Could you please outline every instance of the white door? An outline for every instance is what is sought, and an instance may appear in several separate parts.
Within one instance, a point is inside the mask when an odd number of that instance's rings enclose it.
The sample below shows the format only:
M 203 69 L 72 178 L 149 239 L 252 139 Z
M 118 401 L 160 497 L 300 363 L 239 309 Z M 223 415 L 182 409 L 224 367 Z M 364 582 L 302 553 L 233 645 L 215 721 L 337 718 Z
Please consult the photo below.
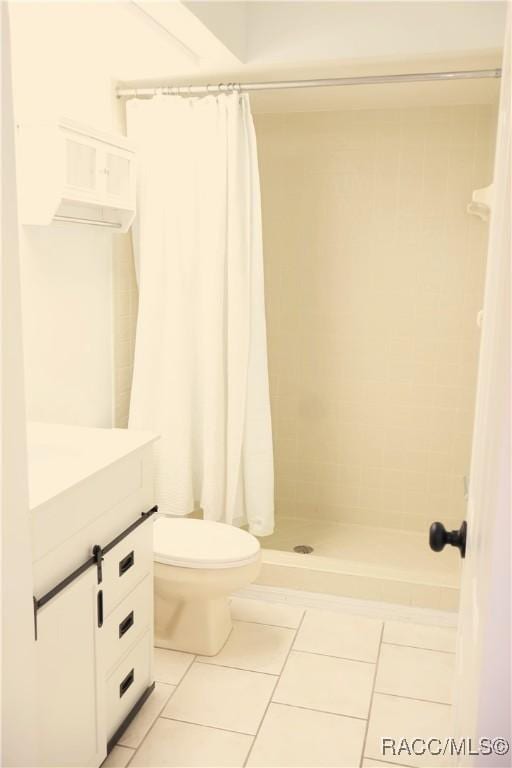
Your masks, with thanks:
M 463 570 L 459 626 L 455 712 L 455 736 L 477 739 L 482 737 L 510 739 L 510 619 L 510 368 L 510 280 L 511 258 L 510 228 L 511 224 L 510 169 L 511 156 L 510 75 L 510 20 L 509 15 L 503 69 L 494 176 L 494 202 L 491 218 L 475 420 L 468 506 L 468 531 L 467 552 Z M 511 752 L 504 756 L 459 757 L 459 765 L 510 765 Z
M 38 765 L 50 768 L 78 766 L 82 768 L 100 765 L 106 755 L 106 740 L 104 706 L 104 677 L 98 653 L 97 604 L 97 573 L 95 568 L 90 568 L 38 611 L 37 618 L 37 677 L 39 744 L 40 749 Z

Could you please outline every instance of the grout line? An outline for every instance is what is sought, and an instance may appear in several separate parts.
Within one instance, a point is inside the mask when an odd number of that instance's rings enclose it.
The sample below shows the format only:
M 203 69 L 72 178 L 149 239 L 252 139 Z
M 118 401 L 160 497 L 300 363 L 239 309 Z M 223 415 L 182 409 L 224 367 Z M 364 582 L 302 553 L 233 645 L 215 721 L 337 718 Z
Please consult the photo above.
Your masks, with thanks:
M 179 685 L 195 661 L 196 661 L 197 657 L 196 655 L 191 655 L 192 657 L 186 668 L 182 674 L 176 682 L 158 681 L 159 682 L 168 682 L 166 683 L 172 685 L 176 686 Z M 169 650 L 171 649 L 167 649 L 165 650 Z
M 160 718 L 160 714 L 171 699 L 175 694 L 181 684 L 185 678 L 193 663 L 193 660 L 173 690 L 160 711 L 159 714 L 149 728 L 132 756 L 127 764 L 126 768 L 129 766 L 137 753 L 143 745 L 146 740 Z M 196 658 L 194 655 L 194 659 Z
M 163 683 L 155 681 L 156 685 L 163 685 L 174 688 L 164 700 L 161 706 L 158 710 L 155 718 L 155 722 L 157 720 L 173 694 L 176 686 L 172 684 L 167 683 Z M 136 751 L 144 739 L 144 736 L 138 745 L 134 747 L 127 744 L 123 744 L 121 740 L 123 739 L 130 726 L 126 730 L 122 735 L 120 740 L 116 743 L 116 746 L 121 746 Z M 140 711 L 138 712 L 143 711 L 144 704 Z M 153 695 L 155 692 L 153 690 Z
M 423 646 L 412 645 L 401 643 L 392 642 L 383 640 L 383 645 L 389 645 L 397 647 L 412 648 L 412 649 L 423 650 L 438 653 L 442 653 L 454 655 L 455 657 L 456 651 L 450 651 L 442 649 L 427 648 Z
M 280 680 L 282 672 L 283 672 L 294 645 L 296 638 L 306 615 L 306 610 L 304 612 L 298 626 L 295 630 L 289 649 L 279 674 L 277 677 L 276 682 L 270 696 L 269 700 L 261 718 L 259 725 L 248 753 L 244 762 L 244 768 L 247 764 L 255 744 L 257 738 L 261 730 L 262 725 L 266 717 L 268 711 L 273 700 L 273 697 Z
M 366 744 L 368 733 L 373 702 L 374 698 L 376 681 L 381 650 L 383 642 L 384 622 L 381 628 L 377 658 L 375 663 L 375 667 L 370 698 L 368 713 L 362 747 L 360 763 L 361 767 L 363 762 L 366 748 Z
M 247 736 L 253 738 L 255 734 L 243 731 L 239 731 L 220 726 L 216 726 L 208 724 L 190 720 L 186 720 L 181 718 L 175 717 L 169 717 L 165 715 L 161 715 L 159 719 L 169 720 L 167 721 L 189 724 L 195 726 L 207 728 L 214 730 L 218 730 L 230 733 Z
M 124 745 L 116 744 L 112 749 L 105 759 L 101 764 L 99 768 L 103 766 L 112 754 L 117 747 L 121 750 L 126 750 L 132 753 L 124 766 L 128 766 L 130 761 L 134 757 L 136 750 L 132 747 L 125 747 Z
M 366 755 L 363 757 L 363 761 L 365 759 L 371 760 L 378 763 L 380 762 L 385 763 L 385 764 L 390 766 L 394 766 L 397 768 L 413 768 L 415 767 L 410 764 L 401 764 L 393 762 L 392 763 L 386 760 L 379 759 Z
M 281 624 L 273 624 L 269 622 L 256 621 L 254 620 L 241 619 L 233 617 L 233 621 L 237 621 L 239 623 L 243 623 L 254 624 L 262 626 L 268 626 L 276 628 L 289 629 L 294 631 L 298 628 L 296 627 L 285 626 Z M 302 609 L 304 614 L 306 609 Z
M 244 669 L 239 667 L 231 667 L 225 664 L 221 664 L 212 662 L 203 662 L 198 659 L 196 662 L 202 664 L 206 666 L 214 667 L 220 669 L 231 669 L 237 671 L 247 672 L 249 674 L 261 675 L 271 677 L 279 677 L 281 673 L 272 673 L 253 670 Z
M 221 663 L 219 662 L 213 663 L 215 662 L 206 661 L 198 657 L 195 662 L 205 665 L 220 667 L 246 672 L 250 672 L 254 673 L 265 674 L 274 677 L 279 677 L 282 672 L 266 672 L 259 670 L 239 667 Z
M 155 676 L 155 682 L 170 685 L 176 686 L 180 684 L 183 678 L 187 673 L 195 661 L 197 656 L 193 655 L 190 662 L 177 682 L 170 682 L 167 680 L 158 680 Z M 154 650 L 157 650 L 157 647 L 155 646 Z M 163 649 L 166 650 L 171 650 L 169 649 Z
M 330 715 L 337 717 L 341 717 L 345 718 L 352 719 L 359 721 L 366 722 L 366 717 L 351 715 L 345 713 L 339 712 L 335 712 L 331 710 L 325 710 L 314 707 L 308 707 L 304 705 L 294 704 L 287 702 L 280 701 L 273 698 L 271 702 L 280 706 L 285 706 L 289 708 L 298 709 Z
M 336 656 L 332 654 L 322 653 L 314 651 L 311 651 L 295 647 L 292 647 L 292 651 L 299 653 L 303 653 L 311 655 L 320 656 L 324 656 L 330 658 L 359 663 L 375 666 L 378 660 L 373 661 L 369 661 L 360 659 L 356 659 L 352 657 Z
M 390 696 L 395 698 L 404 699 L 408 701 L 418 701 L 424 703 L 434 704 L 443 706 L 452 707 L 454 703 L 449 703 L 435 700 L 420 698 L 411 696 L 407 696 L 402 694 L 396 694 L 383 691 L 376 690 L 373 692 L 379 695 Z

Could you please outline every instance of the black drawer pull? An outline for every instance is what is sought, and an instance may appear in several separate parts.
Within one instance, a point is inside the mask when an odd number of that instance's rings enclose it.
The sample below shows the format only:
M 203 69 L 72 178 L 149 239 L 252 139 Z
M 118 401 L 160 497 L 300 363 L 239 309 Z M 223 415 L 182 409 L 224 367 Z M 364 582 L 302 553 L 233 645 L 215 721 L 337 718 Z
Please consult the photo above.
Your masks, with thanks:
M 119 639 L 134 625 L 134 614 L 133 609 L 119 625 Z
M 133 550 L 119 562 L 119 576 L 124 575 L 134 564 L 135 560 L 134 556 L 134 552 Z
M 103 591 L 99 590 L 97 594 L 97 624 L 100 629 L 103 625 Z
M 132 668 L 128 675 L 124 678 L 120 684 L 119 689 L 119 697 L 121 698 L 126 692 L 130 687 L 134 681 L 134 669 Z

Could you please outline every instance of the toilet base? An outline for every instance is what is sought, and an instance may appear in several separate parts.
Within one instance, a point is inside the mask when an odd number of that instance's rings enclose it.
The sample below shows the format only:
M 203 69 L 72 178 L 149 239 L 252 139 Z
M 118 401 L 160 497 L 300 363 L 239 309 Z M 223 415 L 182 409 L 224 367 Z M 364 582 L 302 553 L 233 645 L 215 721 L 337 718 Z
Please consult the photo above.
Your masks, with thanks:
M 176 601 L 162 600 L 155 594 L 155 646 L 205 656 L 214 656 L 221 650 L 231 632 L 232 626 L 229 603 L 227 597 L 220 597 L 207 600 L 194 600 Z
M 188 568 L 155 561 L 154 566 L 155 588 L 155 646 L 189 653 L 207 656 L 214 656 L 221 650 L 229 635 L 232 627 L 229 602 L 230 595 L 256 579 L 261 567 L 261 561 L 259 556 L 255 561 L 238 566 L 214 569 Z

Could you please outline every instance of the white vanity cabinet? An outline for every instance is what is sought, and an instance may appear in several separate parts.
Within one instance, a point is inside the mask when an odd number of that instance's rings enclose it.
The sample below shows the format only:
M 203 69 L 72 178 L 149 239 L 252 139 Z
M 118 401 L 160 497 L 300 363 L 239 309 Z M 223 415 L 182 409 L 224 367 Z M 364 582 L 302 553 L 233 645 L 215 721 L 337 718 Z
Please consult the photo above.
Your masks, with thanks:
M 157 436 L 125 430 L 96 429 L 34 424 L 28 430 L 29 475 L 33 547 L 34 601 L 34 630 L 36 635 L 38 724 L 40 729 L 38 766 L 56 768 L 60 766 L 98 767 L 152 690 L 153 602 L 153 557 L 152 534 L 154 514 L 152 444 Z

